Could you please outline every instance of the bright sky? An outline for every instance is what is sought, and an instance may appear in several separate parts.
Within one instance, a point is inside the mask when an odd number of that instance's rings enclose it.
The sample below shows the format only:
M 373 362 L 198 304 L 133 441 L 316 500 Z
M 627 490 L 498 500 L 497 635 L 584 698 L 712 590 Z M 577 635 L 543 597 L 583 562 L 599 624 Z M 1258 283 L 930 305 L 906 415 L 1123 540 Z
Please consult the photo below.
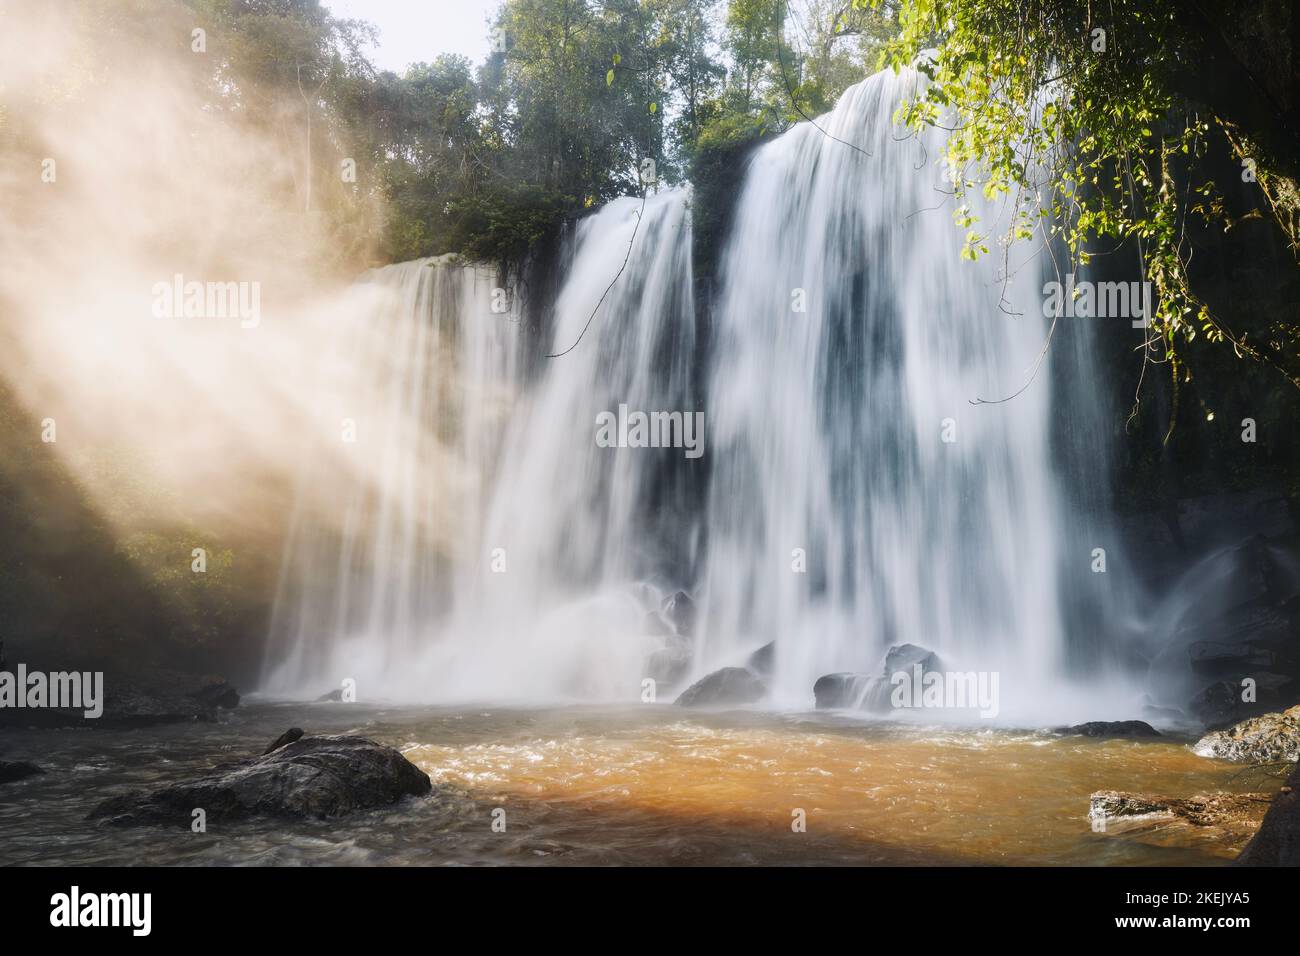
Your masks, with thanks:
M 488 20 L 502 0 L 323 0 L 323 4 L 336 16 L 367 20 L 379 28 L 378 47 L 369 51 L 376 68 L 402 72 L 410 62 L 431 61 L 440 53 L 458 53 L 466 56 L 476 65 L 482 63 L 489 51 Z

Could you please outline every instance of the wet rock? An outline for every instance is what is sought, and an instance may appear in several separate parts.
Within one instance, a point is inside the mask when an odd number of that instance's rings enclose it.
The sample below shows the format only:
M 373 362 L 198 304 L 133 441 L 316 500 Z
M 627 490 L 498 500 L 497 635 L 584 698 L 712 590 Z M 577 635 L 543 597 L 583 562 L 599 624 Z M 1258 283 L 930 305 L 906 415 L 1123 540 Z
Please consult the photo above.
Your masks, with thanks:
M 294 727 L 288 730 L 277 738 L 263 753 L 264 756 L 286 745 L 294 742 L 301 738 L 304 733 L 302 729 Z
M 937 654 L 919 645 L 909 643 L 890 647 L 885 659 L 884 676 L 888 678 L 899 672 L 905 672 L 910 676 L 915 665 L 920 664 L 923 672 L 942 670 L 942 664 Z
M 360 736 L 305 736 L 252 760 L 218 766 L 198 779 L 153 791 L 128 794 L 103 801 L 87 817 L 120 826 L 167 825 L 190 827 L 193 810 L 203 808 L 208 822 L 235 821 L 257 816 L 330 819 L 357 811 L 392 805 L 403 797 L 427 795 L 432 790 L 429 778 L 398 751 Z
M 1160 833 L 1167 839 L 1176 831 L 1191 835 L 1196 839 L 1239 845 L 1251 837 L 1267 812 L 1268 798 L 1267 794 L 1217 792 L 1180 798 L 1108 790 L 1095 792 L 1090 796 L 1089 818 L 1097 832 L 1129 834 Z
M 12 762 L 0 761 L 0 784 L 20 781 L 32 776 L 44 774 L 46 772 L 36 765 L 28 762 Z
M 748 669 L 761 676 L 768 677 L 773 673 L 775 662 L 775 641 L 766 644 L 755 651 L 747 658 L 746 665 Z
M 687 688 L 676 700 L 677 705 L 690 707 L 736 705 L 752 703 L 762 698 L 766 691 L 765 683 L 748 669 L 736 667 L 724 667 L 707 675 Z
M 857 708 L 871 683 L 880 679 L 871 675 L 851 672 L 837 672 L 819 677 L 814 685 L 815 706 L 819 709 L 831 708 L 836 709 Z
M 207 707 L 217 709 L 233 709 L 237 707 L 241 698 L 234 686 L 223 678 L 217 677 L 205 678 L 199 689 L 189 695 Z
M 1213 731 L 1202 737 L 1194 747 L 1194 752 L 1202 756 L 1257 763 L 1297 762 L 1300 758 L 1300 704 L 1284 712 L 1267 714 L 1245 720 L 1225 730 Z
M 1088 737 L 1123 738 L 1128 737 L 1158 737 L 1163 735 L 1148 723 L 1138 720 L 1128 720 L 1124 721 L 1093 721 L 1067 727 L 1056 728 L 1055 732 L 1067 735 L 1080 735 Z
M 663 609 L 663 616 L 673 628 L 677 634 L 684 636 L 693 636 L 697 613 L 696 605 L 689 595 L 683 591 L 677 591 L 665 601 Z
M 892 676 L 901 673 L 911 679 L 916 666 L 920 665 L 922 674 L 942 669 L 942 663 L 937 654 L 919 645 L 903 644 L 891 646 L 886 654 L 880 674 L 841 672 L 824 675 L 815 682 L 813 690 L 817 708 L 858 709 L 882 713 L 891 710 Z
M 343 688 L 336 688 L 316 698 L 316 702 L 342 702 Z
M 1270 866 L 1300 866 L 1300 767 L 1292 772 L 1285 785 L 1273 800 L 1258 830 L 1236 860 L 1237 865 Z

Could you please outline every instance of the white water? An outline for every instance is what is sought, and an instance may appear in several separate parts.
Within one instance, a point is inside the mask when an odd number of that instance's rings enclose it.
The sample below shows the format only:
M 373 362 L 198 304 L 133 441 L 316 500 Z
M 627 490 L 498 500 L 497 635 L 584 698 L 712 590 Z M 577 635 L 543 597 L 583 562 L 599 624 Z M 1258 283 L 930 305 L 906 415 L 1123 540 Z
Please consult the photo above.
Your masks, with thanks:
M 851 89 L 820 127 L 802 124 L 758 151 L 747 174 L 716 292 L 711 343 L 697 332 L 692 295 L 689 194 L 678 190 L 615 202 L 581 224 L 547 341 L 525 339 L 513 317 L 491 314 L 484 280 L 455 266 L 411 263 L 379 271 L 372 281 L 400 298 L 379 305 L 361 346 L 343 348 L 342 358 L 376 370 L 373 387 L 394 414 L 350 497 L 339 534 L 323 535 L 304 519 L 290 544 L 271 648 L 270 689 L 320 692 L 351 676 L 362 694 L 423 700 L 638 700 L 649 655 L 666 647 L 645 619 L 675 587 L 693 590 L 702 612 L 687 671 L 695 677 L 777 640 L 769 700 L 780 706 L 807 707 L 818 675 L 841 670 L 876 672 L 889 645 L 911 641 L 938 650 L 950 667 L 1000 672 L 1003 714 L 1029 719 L 1107 716 L 1111 704 L 1075 694 L 1065 677 L 1060 570 L 1087 566 L 1062 529 L 1065 511 L 1052 463 L 1049 368 L 1010 402 L 971 404 L 1018 393 L 1031 377 L 1047 334 L 1041 294 L 1044 267 L 1029 244 L 962 263 L 935 142 L 902 138 L 890 118 L 913 79 L 884 72 Z M 704 459 L 690 463 L 679 449 L 601 448 L 594 441 L 596 415 L 624 404 L 634 411 L 705 411 Z M 578 340 L 589 319 L 591 328 L 567 354 L 527 366 L 519 352 L 561 352 Z M 806 298 L 806 312 L 791 309 L 796 289 Z
M 372 471 L 351 478 L 346 517 L 338 533 L 322 533 L 310 520 L 297 523 L 289 548 L 271 644 L 268 690 L 302 692 L 356 680 L 359 694 L 436 701 L 478 699 L 636 699 L 646 656 L 661 643 L 643 632 L 645 587 L 629 584 L 658 574 L 691 500 L 680 474 L 671 474 L 682 453 L 673 449 L 606 450 L 594 444 L 595 415 L 624 405 L 641 410 L 679 410 L 700 405 L 690 378 L 695 349 L 687 193 L 669 190 L 646 200 L 617 200 L 579 225 L 577 251 L 557 303 L 549 351 L 563 350 L 590 326 L 578 347 L 529 376 L 519 354 L 525 341 L 517 316 L 491 313 L 493 279 L 453 264 L 422 261 L 379 270 L 371 281 L 387 293 L 340 350 L 342 359 L 376 371 L 361 383 L 379 392 L 386 415 L 369 445 L 379 456 Z

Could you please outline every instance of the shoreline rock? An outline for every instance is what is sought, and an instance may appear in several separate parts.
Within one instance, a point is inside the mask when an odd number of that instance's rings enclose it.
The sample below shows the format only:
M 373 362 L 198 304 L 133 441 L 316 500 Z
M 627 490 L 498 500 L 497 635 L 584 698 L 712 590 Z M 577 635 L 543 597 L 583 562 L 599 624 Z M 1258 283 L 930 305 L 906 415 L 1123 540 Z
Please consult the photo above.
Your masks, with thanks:
M 359 736 L 303 736 L 258 757 L 236 763 L 217 766 L 199 778 L 151 791 L 136 791 L 99 802 L 86 818 L 120 826 L 163 825 L 190 827 L 195 809 L 203 809 L 208 823 L 266 817 L 333 819 L 356 811 L 390 806 L 404 797 L 429 795 L 432 787 L 429 777 L 394 749 Z
M 1227 729 L 1213 731 L 1203 736 L 1194 746 L 1193 750 L 1198 755 L 1242 762 L 1263 763 L 1300 762 L 1300 704 L 1280 713 L 1272 713 L 1249 718 Z
M 1202 837 L 1210 837 L 1231 843 L 1246 841 L 1254 835 L 1268 811 L 1268 794 L 1217 792 L 1182 798 L 1108 790 L 1091 793 L 1088 817 L 1097 832 L 1124 835 L 1148 835 L 1174 827 L 1191 827 Z

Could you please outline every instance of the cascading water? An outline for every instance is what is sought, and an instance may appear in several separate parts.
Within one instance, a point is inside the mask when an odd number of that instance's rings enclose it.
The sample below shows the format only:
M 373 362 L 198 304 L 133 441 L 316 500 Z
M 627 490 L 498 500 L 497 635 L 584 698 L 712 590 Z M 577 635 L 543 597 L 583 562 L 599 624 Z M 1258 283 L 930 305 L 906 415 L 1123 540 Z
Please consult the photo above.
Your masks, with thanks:
M 1062 688 L 1064 628 L 1060 613 L 1061 505 L 1051 454 L 1051 386 L 1045 374 L 1027 389 L 1049 332 L 1043 313 L 1041 245 L 998 249 L 975 264 L 959 261 L 961 236 L 951 220 L 938 137 L 901 138 L 891 118 L 900 100 L 915 93 L 916 74 L 884 72 L 850 89 L 817 125 L 801 124 L 759 151 L 752 162 L 721 268 L 709 404 L 713 465 L 707 523 L 706 619 L 701 669 L 738 658 L 743 650 L 774 641 L 774 698 L 783 703 L 805 705 L 817 676 L 833 671 L 876 672 L 888 646 L 909 641 L 936 650 L 950 667 L 999 672 L 1004 712 L 1051 711 Z M 995 236 L 998 209 L 977 210 Z
M 425 700 L 638 699 L 646 674 L 675 686 L 775 641 L 769 699 L 780 706 L 807 707 L 815 679 L 829 671 L 875 671 L 890 644 L 912 642 L 937 650 L 950 667 L 1000 672 L 1004 715 L 1063 714 L 1065 640 L 1060 580 L 1071 523 L 1053 467 L 1051 389 L 1045 370 L 1032 382 L 1048 332 L 1040 293 L 1045 267 L 1029 244 L 964 264 L 947 206 L 937 138 L 900 138 L 891 116 L 917 75 L 882 73 L 847 91 L 833 113 L 762 146 L 751 162 L 724 254 L 709 343 L 696 331 L 688 192 L 678 190 L 615 202 L 582 222 L 554 312 L 547 359 L 525 364 L 522 354 L 542 347 L 489 307 L 492 281 L 463 266 L 409 262 L 374 274 L 383 301 L 340 347 L 340 359 L 359 367 L 377 417 L 366 460 L 349 489 L 344 520 L 324 532 L 304 516 L 288 549 L 276 617 L 270 690 L 311 689 L 351 677 L 380 695 Z M 620 411 L 706 413 L 702 460 L 674 448 L 605 448 L 594 438 L 599 415 Z M 671 633 L 654 611 L 679 586 L 692 591 L 699 605 L 697 633 Z M 1088 715 L 1107 709 L 1089 694 Z
M 551 352 L 581 345 L 544 364 L 534 381 L 526 374 L 518 316 L 492 313 L 494 279 L 450 263 L 416 262 L 379 270 L 371 281 L 385 291 L 373 314 L 339 350 L 345 360 L 370 371 L 361 386 L 379 393 L 373 467 L 354 477 L 342 528 L 324 532 L 311 521 L 298 522 L 287 552 L 271 647 L 275 662 L 266 686 L 281 691 L 333 685 L 349 677 L 375 694 L 426 700 L 472 699 L 625 698 L 638 694 L 644 661 L 658 643 L 643 627 L 648 584 L 633 589 L 631 582 L 661 578 L 692 548 L 689 529 L 693 477 L 674 448 L 620 453 L 594 443 L 595 416 L 623 405 L 646 412 L 697 407 L 688 195 L 673 189 L 641 200 L 617 200 L 579 225 L 574 259 L 556 304 Z

